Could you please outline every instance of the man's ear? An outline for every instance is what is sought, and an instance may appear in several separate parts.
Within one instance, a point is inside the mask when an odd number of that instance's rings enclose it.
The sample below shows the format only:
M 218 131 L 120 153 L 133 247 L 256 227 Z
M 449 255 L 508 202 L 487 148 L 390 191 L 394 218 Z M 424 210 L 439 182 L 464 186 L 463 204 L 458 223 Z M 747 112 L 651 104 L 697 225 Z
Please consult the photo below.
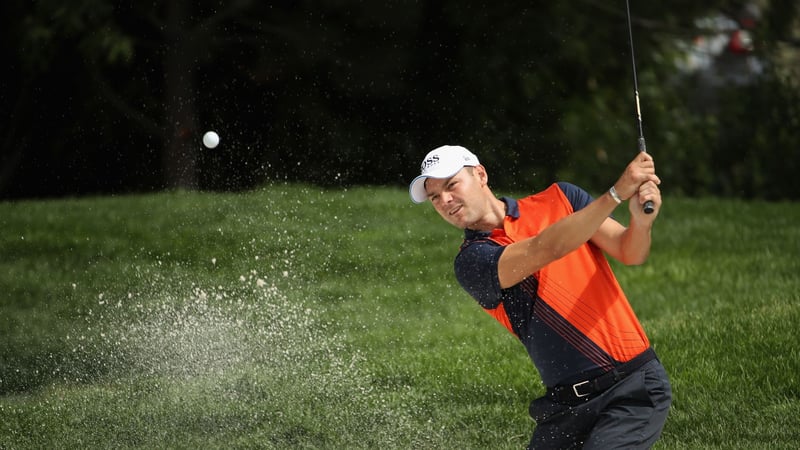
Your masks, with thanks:
M 480 181 L 482 186 L 488 184 L 488 174 L 484 166 L 480 164 L 476 166 L 474 166 L 474 171 L 476 175 Z

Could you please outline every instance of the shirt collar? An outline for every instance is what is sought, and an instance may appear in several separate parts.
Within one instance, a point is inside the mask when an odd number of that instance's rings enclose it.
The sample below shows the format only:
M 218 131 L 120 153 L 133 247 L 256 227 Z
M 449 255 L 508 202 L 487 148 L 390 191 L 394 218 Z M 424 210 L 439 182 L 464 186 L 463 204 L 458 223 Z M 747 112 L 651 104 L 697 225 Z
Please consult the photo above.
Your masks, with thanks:
M 501 197 L 500 200 L 506 203 L 506 216 L 509 216 L 514 219 L 518 219 L 520 215 L 517 200 L 513 198 L 509 197 Z

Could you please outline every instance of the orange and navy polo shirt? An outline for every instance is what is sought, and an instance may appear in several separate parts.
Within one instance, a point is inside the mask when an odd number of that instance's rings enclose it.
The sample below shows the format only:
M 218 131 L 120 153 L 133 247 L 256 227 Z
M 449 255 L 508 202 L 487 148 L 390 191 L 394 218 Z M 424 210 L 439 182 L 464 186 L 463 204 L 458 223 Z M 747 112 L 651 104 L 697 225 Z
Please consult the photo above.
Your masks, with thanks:
M 593 199 L 587 192 L 572 184 L 561 182 L 552 185 L 544 191 L 519 200 L 504 197 L 507 208 L 503 226 L 490 232 L 465 230 L 465 239 L 455 260 L 455 275 L 462 287 L 490 314 L 521 340 L 546 386 L 567 385 L 599 375 L 636 356 L 649 347 L 649 342 L 625 295 L 618 283 L 602 251 L 590 242 L 532 274 L 518 284 L 506 289 L 500 288 L 497 270 L 498 261 L 506 245 L 534 236 L 550 225 L 589 204 Z

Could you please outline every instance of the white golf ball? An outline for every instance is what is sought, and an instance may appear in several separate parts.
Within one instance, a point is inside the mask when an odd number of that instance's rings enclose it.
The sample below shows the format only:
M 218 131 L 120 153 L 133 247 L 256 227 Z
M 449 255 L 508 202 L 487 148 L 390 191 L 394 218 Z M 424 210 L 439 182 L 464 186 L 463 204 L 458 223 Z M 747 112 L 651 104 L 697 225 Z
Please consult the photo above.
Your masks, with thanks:
M 209 131 L 204 134 L 202 139 L 204 144 L 207 148 L 212 149 L 216 147 L 219 143 L 220 138 L 216 132 L 213 131 Z

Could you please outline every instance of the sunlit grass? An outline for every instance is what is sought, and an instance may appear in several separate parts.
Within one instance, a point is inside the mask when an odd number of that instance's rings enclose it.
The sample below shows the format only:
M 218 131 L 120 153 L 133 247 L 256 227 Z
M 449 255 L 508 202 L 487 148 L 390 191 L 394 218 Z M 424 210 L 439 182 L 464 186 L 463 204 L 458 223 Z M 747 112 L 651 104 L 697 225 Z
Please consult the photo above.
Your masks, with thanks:
M 526 405 L 544 390 L 522 346 L 460 290 L 452 274 L 452 261 L 462 234 L 442 222 L 429 206 L 411 205 L 402 189 L 368 188 L 338 190 L 278 185 L 244 194 L 173 193 L 135 196 L 0 203 L 0 343 L 0 448 L 524 448 L 533 428 Z M 799 438 L 795 419 L 800 411 L 799 280 L 800 209 L 799 205 L 668 199 L 655 230 L 651 259 L 642 267 L 613 266 L 672 378 L 676 399 L 659 448 L 793 448 Z

